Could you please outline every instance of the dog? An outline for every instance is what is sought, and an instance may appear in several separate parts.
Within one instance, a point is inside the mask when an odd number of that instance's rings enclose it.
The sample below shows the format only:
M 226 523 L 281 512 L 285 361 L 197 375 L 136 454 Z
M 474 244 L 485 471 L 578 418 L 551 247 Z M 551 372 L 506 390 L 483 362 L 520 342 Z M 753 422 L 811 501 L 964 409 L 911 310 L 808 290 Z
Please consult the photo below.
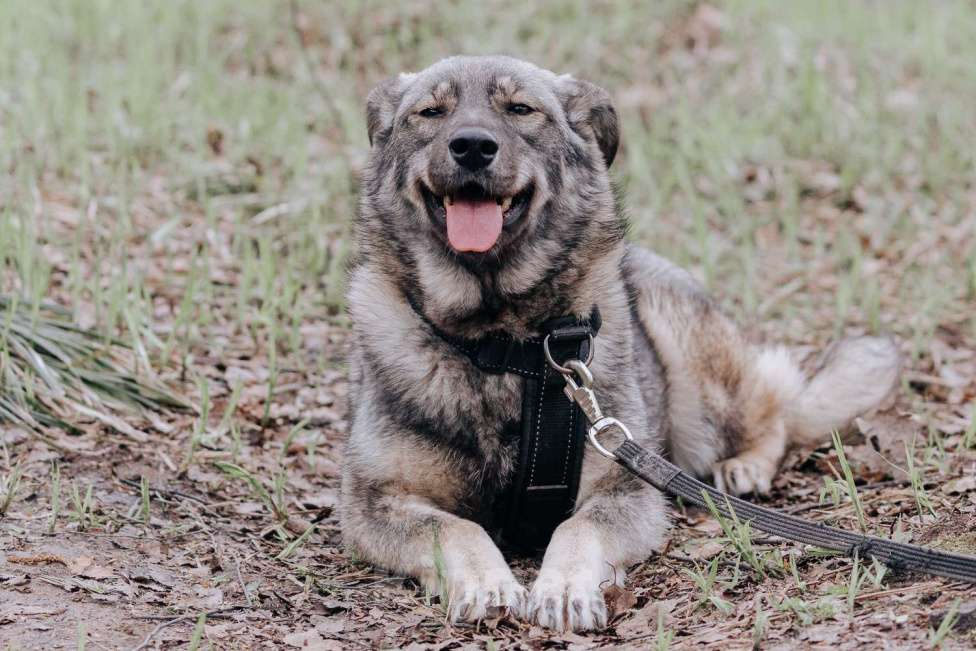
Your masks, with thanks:
M 603 320 L 591 369 L 603 411 L 629 425 L 640 445 L 663 452 L 680 467 L 734 494 L 766 493 L 788 448 L 823 442 L 829 433 L 882 403 L 897 385 L 900 363 L 898 349 L 890 339 L 864 337 L 839 340 L 806 366 L 787 349 L 751 343 L 686 270 L 625 241 L 626 219 L 617 205 L 608 172 L 619 145 L 619 122 L 609 94 L 599 86 L 509 57 L 458 57 L 383 82 L 368 95 L 366 112 L 370 151 L 362 176 L 356 231 L 358 251 L 349 271 L 348 307 L 353 327 L 350 366 L 351 425 L 343 470 L 340 511 L 344 543 L 364 560 L 413 578 L 446 600 L 449 619 L 475 621 L 503 607 L 513 616 L 559 630 L 591 630 L 607 625 L 603 588 L 623 581 L 628 567 L 647 558 L 664 543 L 670 522 L 662 495 L 592 449 L 585 450 L 575 510 L 553 533 L 531 590 L 518 583 L 490 531 L 492 507 L 514 477 L 521 412 L 521 382 L 516 376 L 484 374 L 441 335 L 475 339 L 498 331 L 520 340 L 539 335 L 539 324 L 559 314 L 585 317 L 597 305 Z

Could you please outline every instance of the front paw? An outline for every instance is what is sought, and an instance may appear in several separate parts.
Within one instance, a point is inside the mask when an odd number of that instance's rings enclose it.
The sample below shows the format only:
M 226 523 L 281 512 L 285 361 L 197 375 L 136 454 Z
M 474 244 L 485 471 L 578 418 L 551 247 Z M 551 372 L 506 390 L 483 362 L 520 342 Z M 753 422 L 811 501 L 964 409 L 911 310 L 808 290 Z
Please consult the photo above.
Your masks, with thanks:
M 527 607 L 527 592 L 514 577 L 509 568 L 481 572 L 465 571 L 449 580 L 447 595 L 447 615 L 451 622 L 462 620 L 472 622 L 502 614 L 502 610 L 519 619 L 524 619 Z
M 606 627 L 608 614 L 599 579 L 579 574 L 573 574 L 558 572 L 547 572 L 544 568 L 532 588 L 529 598 L 528 614 L 530 619 L 545 627 L 561 631 L 569 630 L 576 631 L 596 630 Z

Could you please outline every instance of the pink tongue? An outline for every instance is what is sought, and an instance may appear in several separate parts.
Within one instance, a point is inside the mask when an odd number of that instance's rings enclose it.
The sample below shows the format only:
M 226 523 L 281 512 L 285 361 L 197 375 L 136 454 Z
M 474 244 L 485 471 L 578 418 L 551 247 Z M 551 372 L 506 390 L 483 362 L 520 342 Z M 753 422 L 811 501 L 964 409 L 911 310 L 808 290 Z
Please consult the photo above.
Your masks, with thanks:
M 494 201 L 458 201 L 446 206 L 447 231 L 450 244 L 457 252 L 486 252 L 493 246 L 501 234 L 503 222 L 501 206 Z

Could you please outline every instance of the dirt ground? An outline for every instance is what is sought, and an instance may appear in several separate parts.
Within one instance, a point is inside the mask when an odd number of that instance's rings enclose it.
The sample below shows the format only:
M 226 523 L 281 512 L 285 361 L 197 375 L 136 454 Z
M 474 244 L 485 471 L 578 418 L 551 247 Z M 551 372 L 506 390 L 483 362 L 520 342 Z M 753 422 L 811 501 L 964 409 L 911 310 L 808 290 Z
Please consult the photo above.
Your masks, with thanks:
M 26 465 L 29 483 L 0 524 L 0 636 L 5 648 L 178 648 L 192 639 L 202 613 L 202 640 L 212 648 L 558 648 L 647 648 L 670 640 L 671 648 L 749 648 L 757 638 L 763 648 L 917 648 L 928 644 L 929 632 L 957 599 L 972 608 L 972 586 L 921 576 L 885 576 L 879 585 L 863 578 L 849 603 L 852 561 L 800 553 L 790 544 L 756 535 L 758 548 L 782 551 L 781 574 L 762 577 L 737 561 L 709 514 L 675 507 L 675 535 L 665 551 L 630 570 L 629 589 L 606 596 L 616 615 L 607 631 L 591 635 L 557 634 L 500 617 L 476 625 L 447 625 L 437 602 L 421 593 L 413 582 L 378 571 L 343 553 L 335 511 L 346 411 L 346 383 L 340 369 L 345 330 L 321 322 L 302 328 L 309 354 L 327 354 L 324 372 L 288 372 L 276 389 L 269 423 L 263 427 L 263 362 L 252 359 L 246 342 L 208 368 L 214 402 L 210 426 L 216 434 L 231 386 L 242 380 L 240 450 L 236 455 L 201 442 L 184 473 L 188 434 L 197 426 L 193 414 L 166 418 L 146 428 L 145 442 L 96 427 L 82 436 L 61 438 L 67 453 L 7 431 L 4 445 Z M 900 408 L 860 421 L 847 449 L 870 526 L 887 535 L 958 551 L 976 551 L 976 452 L 961 450 L 962 422 L 945 421 L 943 472 L 925 480 L 936 516 L 919 517 L 910 483 L 883 459 L 897 459 L 899 445 L 918 433 L 922 425 Z M 770 505 L 822 521 L 856 527 L 850 503 L 819 505 L 818 493 L 837 455 L 826 447 L 818 453 L 794 457 L 776 482 Z M 284 519 L 277 519 L 246 480 L 233 479 L 212 464 L 221 459 L 244 467 L 271 491 L 275 475 L 284 471 Z M 946 395 L 948 383 L 922 367 L 909 370 L 910 386 L 920 396 Z M 60 463 L 62 491 L 61 516 L 51 525 L 51 466 Z M 971 619 L 959 618 L 959 630 L 945 648 L 966 648 L 976 642 Z M 718 569 L 714 590 L 706 594 L 689 574 L 715 561 Z M 93 489 L 91 509 L 81 509 L 69 493 Z M 289 539 L 315 528 L 291 553 L 279 537 L 279 526 Z M 954 369 L 972 371 L 976 356 L 956 352 Z M 141 478 L 149 485 L 149 519 L 141 510 Z M 529 581 L 538 563 L 522 560 L 519 575 Z M 796 551 L 796 576 L 788 569 Z
M 78 418 L 79 432 L 46 431 L 47 438 L 0 423 L 0 482 L 24 472 L 0 522 L 0 649 L 378 649 L 592 649 L 857 649 L 976 648 L 976 594 L 971 584 L 893 573 L 754 533 L 754 567 L 708 514 L 675 504 L 672 541 L 658 554 L 629 569 L 627 588 L 605 595 L 614 615 L 607 630 L 585 635 L 554 633 L 498 615 L 475 625 L 449 625 L 435 596 L 359 560 L 342 548 L 336 509 L 348 410 L 344 359 L 348 334 L 340 279 L 354 206 L 356 167 L 366 151 L 361 99 L 382 76 L 463 47 L 451 39 L 471 17 L 453 5 L 441 14 L 420 3 L 369 12 L 350 4 L 340 11 L 352 37 L 330 30 L 330 9 L 307 4 L 289 20 L 285 2 L 270 22 L 256 3 L 241 16 L 210 8 L 196 22 L 129 16 L 114 36 L 168 52 L 192 51 L 193 43 L 226 45 L 226 58 L 128 57 L 147 85 L 125 98 L 112 78 L 123 47 L 108 37 L 89 95 L 91 141 L 32 126 L 29 103 L 5 165 L 42 159 L 28 189 L 0 185 L 0 235 L 28 224 L 31 256 L 4 252 L 0 290 L 26 288 L 23 259 L 43 261 L 43 297 L 72 308 L 79 322 L 122 333 L 145 332 L 161 379 L 196 405 L 190 411 L 126 415 L 118 428 Z M 636 238 L 681 262 L 706 281 L 755 338 L 819 348 L 839 333 L 893 332 L 905 355 L 904 381 L 894 406 L 861 419 L 843 436 L 869 532 L 976 555 L 976 203 L 972 158 L 951 149 L 973 133 L 966 82 L 930 43 L 875 34 L 867 45 L 847 39 L 847 22 L 874 24 L 874 13 L 832 21 L 840 46 L 803 41 L 804 12 L 761 23 L 737 3 L 689 3 L 644 25 L 642 3 L 619 3 L 599 21 L 599 56 L 582 56 L 591 27 L 549 3 L 539 16 L 524 2 L 484 19 L 499 42 L 555 68 L 573 60 L 588 76 L 613 87 L 624 123 L 624 146 L 613 173 L 629 198 Z M 826 444 L 790 455 L 765 505 L 854 530 L 857 514 L 842 485 L 837 451 Z M 936 12 L 930 34 L 965 33 L 966 23 Z M 114 295 L 133 307 L 134 319 L 105 322 Z M 519 577 L 530 584 L 539 562 L 515 560 Z M 67 70 L 78 45 L 66 37 L 57 49 Z M 90 160 L 86 178 L 64 171 L 79 157 Z M 21 49 L 47 40 L 20 30 Z M 520 25 L 552 25 L 544 39 Z M 862 125 L 877 125 L 877 142 L 857 130 Z M 784 50 L 781 62 L 753 41 Z

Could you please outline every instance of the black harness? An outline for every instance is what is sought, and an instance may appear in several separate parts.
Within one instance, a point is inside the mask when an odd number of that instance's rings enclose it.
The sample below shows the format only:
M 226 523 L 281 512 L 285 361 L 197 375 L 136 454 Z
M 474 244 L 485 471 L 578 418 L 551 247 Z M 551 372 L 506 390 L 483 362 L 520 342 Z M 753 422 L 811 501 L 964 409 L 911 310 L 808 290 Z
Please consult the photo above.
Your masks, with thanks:
M 584 321 L 572 316 L 552 319 L 541 325 L 539 337 L 518 341 L 506 333 L 492 332 L 477 340 L 462 339 L 446 333 L 427 321 L 435 333 L 467 357 L 481 371 L 492 374 L 514 374 L 523 377 L 523 385 L 519 450 L 513 483 L 495 508 L 495 523 L 505 544 L 526 550 L 539 550 L 545 548 L 555 528 L 572 513 L 575 506 L 584 451 L 587 423 L 579 407 L 568 399 L 564 391 L 565 379 L 547 363 L 544 347 L 547 337 L 549 352 L 555 362 L 561 364 L 570 359 L 588 359 L 592 343 L 601 325 L 599 310 L 594 307 L 590 317 Z

